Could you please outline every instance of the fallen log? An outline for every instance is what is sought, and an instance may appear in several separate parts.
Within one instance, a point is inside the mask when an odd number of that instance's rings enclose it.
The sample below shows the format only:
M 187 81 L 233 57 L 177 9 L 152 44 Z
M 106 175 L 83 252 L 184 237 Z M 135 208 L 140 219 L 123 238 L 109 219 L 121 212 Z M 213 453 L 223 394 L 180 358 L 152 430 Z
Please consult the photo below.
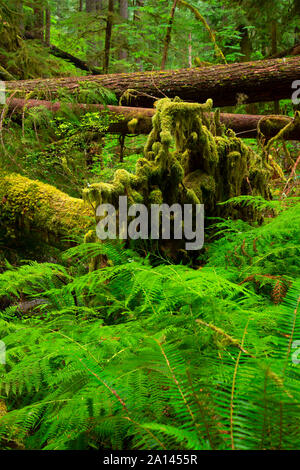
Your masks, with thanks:
M 102 71 L 96 67 L 90 66 L 85 62 L 78 58 L 64 51 L 53 45 L 51 45 L 47 47 L 49 47 L 50 51 L 51 54 L 56 57 L 61 58 L 71 63 L 78 68 L 82 70 L 84 70 L 94 74 L 94 75 L 98 75 L 102 74 Z
M 78 68 L 82 70 L 86 71 L 95 75 L 99 75 L 103 73 L 99 68 L 90 66 L 84 61 L 76 57 L 69 53 L 62 50 L 56 46 L 52 45 L 48 45 L 44 40 L 42 44 L 49 49 L 50 53 L 56 57 L 61 58 L 71 63 Z M 36 39 L 32 33 L 33 32 L 25 31 L 24 38 L 33 40 Z M 6 80 L 13 80 L 11 79 L 6 78 Z
M 155 110 L 150 108 L 136 108 L 128 107 L 93 104 L 64 103 L 58 102 L 53 102 L 41 100 L 27 100 L 14 98 L 7 101 L 7 105 L 11 111 L 12 115 L 16 112 L 26 112 L 26 109 L 41 107 L 45 107 L 46 109 L 55 113 L 66 110 L 75 114 L 80 115 L 89 112 L 95 112 L 97 111 L 109 113 L 112 117 L 116 117 L 116 121 L 112 120 L 109 124 L 108 132 L 110 133 L 125 134 L 131 133 L 140 134 L 148 134 L 152 128 L 152 118 L 155 114 Z M 128 124 L 134 119 L 138 121 L 134 128 L 134 132 L 128 128 Z M 123 120 L 120 120 L 120 116 L 122 116 Z
M 17 81 L 6 82 L 7 91 L 13 92 L 18 91 L 21 96 L 31 91 L 35 97 L 54 99 L 59 89 L 65 88 L 71 93 L 77 90 L 82 82 L 92 82 L 113 91 L 119 99 L 123 96 L 122 104 L 140 107 L 152 107 L 154 101 L 164 96 L 173 97 L 178 96 L 185 101 L 201 103 L 212 97 L 215 107 L 235 105 L 242 100 L 246 103 L 278 100 L 292 97 L 292 82 L 300 78 L 300 56 L 289 58 L 264 60 L 253 62 L 236 63 L 227 65 L 218 65 L 202 68 L 193 68 L 177 70 L 113 74 L 109 75 L 76 77 Z M 135 90 L 134 94 L 127 94 L 127 103 L 123 94 L 129 90 Z
M 297 43 L 291 47 L 280 52 L 272 55 L 269 58 L 271 59 L 280 58 L 292 55 L 292 56 L 299 55 L 300 55 L 300 43 Z
M 155 113 L 155 109 L 145 108 L 137 108 L 118 106 L 110 106 L 94 104 L 77 104 L 54 102 L 39 100 L 10 99 L 7 103 L 12 112 L 16 111 L 21 112 L 25 109 L 40 107 L 42 106 L 55 113 L 61 111 L 65 106 L 69 110 L 77 114 L 93 111 L 100 111 L 107 112 L 113 116 L 122 116 L 123 120 L 111 121 L 107 132 L 121 134 L 148 134 L 152 129 L 152 118 Z M 288 124 L 293 121 L 293 118 L 286 116 L 268 115 L 270 116 L 221 113 L 220 118 L 221 123 L 235 131 L 240 137 L 244 138 L 251 137 L 255 138 L 257 135 L 258 124 L 260 121 L 260 129 L 263 135 L 268 139 L 273 137 Z M 300 126 L 298 120 L 294 127 L 287 131 L 285 135 L 285 140 L 300 140 Z M 133 120 L 137 120 L 133 128 L 130 124 Z
M 29 179 L 18 174 L 8 174 L 0 170 L 0 236 L 4 238 L 23 238 L 30 233 L 38 233 L 44 241 L 50 242 L 54 240 L 59 244 L 62 237 L 71 237 L 73 230 L 79 231 L 81 230 L 86 231 L 92 222 L 91 216 L 93 215 L 91 209 L 80 199 L 73 198 L 62 192 L 53 186 L 34 180 Z
M 8 72 L 1 64 L 0 66 L 0 79 L 3 80 L 14 80 L 14 79 L 13 75 Z

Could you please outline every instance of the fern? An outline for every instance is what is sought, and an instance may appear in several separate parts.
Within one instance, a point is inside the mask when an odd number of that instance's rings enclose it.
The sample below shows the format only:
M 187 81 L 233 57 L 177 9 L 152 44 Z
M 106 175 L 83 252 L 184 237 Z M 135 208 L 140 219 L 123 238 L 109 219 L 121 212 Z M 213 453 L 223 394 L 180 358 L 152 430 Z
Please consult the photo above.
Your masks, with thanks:
M 12 442 L 29 449 L 129 449 L 297 449 L 299 445 L 299 367 L 293 363 L 294 342 L 300 340 L 299 311 L 299 268 L 292 249 L 298 250 L 299 242 L 297 221 L 300 205 L 294 205 L 257 228 L 238 221 L 218 225 L 224 235 L 209 245 L 209 258 L 205 266 L 195 270 L 183 265 L 162 264 L 156 266 L 115 242 L 102 244 L 89 243 L 66 250 L 62 264 L 32 263 L 16 268 L 9 265 L 0 278 L 0 299 L 10 303 L 0 314 L 0 336 L 7 348 L 7 364 L 1 366 L 1 396 L 5 398 L 8 413 L 1 417 L 0 438 L 6 449 Z M 273 302 L 269 285 L 262 280 L 268 276 L 271 283 L 286 280 L 284 296 L 280 294 L 280 302 Z M 91 259 L 100 255 L 107 258 L 106 267 L 88 273 L 88 265 Z M 19 304 L 32 299 L 43 299 L 43 303 L 24 313 Z M 230 260 L 229 250 L 242 260 L 237 266 Z M 245 276 L 254 276 L 256 272 L 257 278 L 243 282 Z

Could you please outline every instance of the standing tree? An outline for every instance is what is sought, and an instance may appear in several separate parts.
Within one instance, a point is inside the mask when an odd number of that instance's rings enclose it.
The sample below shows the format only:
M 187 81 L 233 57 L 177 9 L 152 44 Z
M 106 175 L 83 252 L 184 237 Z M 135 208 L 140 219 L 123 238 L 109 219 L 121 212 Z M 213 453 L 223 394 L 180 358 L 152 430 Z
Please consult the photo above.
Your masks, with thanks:
M 21 33 L 22 32 L 23 34 L 24 28 L 24 19 L 23 4 L 23 0 L 13 0 L 11 1 L 11 5 L 10 7 L 15 19 L 15 23 L 18 27 Z
M 120 15 L 123 21 L 123 22 L 127 22 L 129 17 L 128 10 L 128 0 L 119 0 L 119 9 Z M 128 55 L 126 47 L 126 44 L 122 44 L 122 48 L 120 50 L 119 54 L 119 58 L 125 60 L 127 59 Z
M 111 45 L 111 40 L 113 23 L 114 7 L 114 0 L 109 0 L 108 5 L 108 10 L 106 23 L 105 42 L 104 54 L 103 67 L 103 71 L 106 75 L 107 74 L 109 69 L 110 53 Z
M 140 22 L 140 15 L 139 8 L 144 6 L 144 0 L 137 0 L 134 2 L 135 4 L 136 9 L 135 7 L 133 18 L 133 22 L 136 24 Z M 143 66 L 140 57 L 137 57 L 136 60 L 139 70 L 141 71 L 143 70 Z
M 162 56 L 161 70 L 165 70 L 166 60 L 167 62 L 168 51 L 171 39 L 172 26 L 173 24 L 175 12 L 178 0 L 174 0 L 173 3 L 170 16 L 168 25 L 165 39 L 164 43 L 163 58 Z
M 51 11 L 49 6 L 48 5 L 45 11 L 45 42 L 47 46 L 50 46 L 51 34 Z
M 92 12 L 96 10 L 96 4 L 95 0 L 86 0 L 86 12 Z
M 37 0 L 32 6 L 33 7 L 34 17 L 33 23 L 32 34 L 33 38 L 42 41 L 44 40 L 44 6 L 42 1 L 41 0 Z

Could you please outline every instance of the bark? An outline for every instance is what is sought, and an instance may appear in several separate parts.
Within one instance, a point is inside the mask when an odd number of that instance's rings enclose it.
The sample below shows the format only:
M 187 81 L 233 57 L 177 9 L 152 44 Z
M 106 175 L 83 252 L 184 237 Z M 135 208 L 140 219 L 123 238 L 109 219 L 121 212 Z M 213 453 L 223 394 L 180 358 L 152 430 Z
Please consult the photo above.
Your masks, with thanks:
M 23 34 L 24 30 L 24 19 L 23 4 L 23 0 L 12 0 L 12 2 L 11 9 L 16 13 L 15 15 L 16 23 L 21 33 Z
M 119 0 L 120 10 L 120 15 L 123 19 L 127 20 L 128 18 L 128 0 Z
M 192 35 L 193 34 L 189 33 L 188 40 L 188 65 L 191 69 L 192 65 Z
M 95 0 L 86 0 L 86 12 L 91 12 L 95 11 L 96 7 L 96 3 Z
M 87 63 L 80 59 L 74 56 L 69 53 L 64 51 L 57 47 L 53 45 L 48 46 L 45 41 L 43 41 L 46 46 L 50 47 L 50 53 L 56 57 L 57 57 L 61 58 L 70 62 L 78 68 L 82 70 L 90 72 L 94 74 L 94 75 L 98 75 L 102 74 L 101 70 L 96 67 L 89 66 Z M 31 33 L 33 32 L 26 32 L 25 37 L 27 39 L 35 39 L 33 34 Z
M 99 11 L 103 10 L 103 0 L 96 0 L 96 11 Z
M 137 119 L 133 134 L 148 134 L 152 129 L 152 118 L 155 113 L 155 109 L 145 108 L 135 108 L 119 106 L 107 106 L 95 104 L 75 104 L 67 103 L 62 104 L 58 102 L 54 103 L 49 101 L 35 100 L 12 99 L 8 101 L 9 109 L 13 112 L 23 112 L 24 106 L 28 109 L 35 107 L 43 106 L 53 112 L 58 112 L 67 106 L 69 110 L 77 114 L 83 114 L 90 111 L 106 111 L 113 115 L 123 116 L 124 120 L 111 123 L 107 132 L 121 134 L 129 134 L 133 131 L 127 126 L 133 119 Z M 250 137 L 255 138 L 257 135 L 257 127 L 260 120 L 261 122 L 260 127 L 262 132 L 267 139 L 273 137 L 288 124 L 293 121 L 293 117 L 270 115 L 271 116 L 255 115 L 221 113 L 220 118 L 221 123 L 233 130 L 242 138 Z M 300 140 L 300 127 L 298 124 L 295 128 L 290 130 L 285 136 L 285 140 Z
M 95 75 L 101 75 L 101 70 L 94 67 L 90 66 L 85 62 L 78 58 L 64 51 L 53 45 L 50 45 L 50 53 L 55 56 L 61 58 L 70 62 L 78 68 L 86 71 L 91 72 Z
M 134 19 L 136 20 L 140 20 L 139 10 L 138 7 L 143 7 L 145 2 L 145 0 L 136 0 L 135 4 L 137 8 L 134 12 Z
M 241 52 L 243 55 L 241 59 L 241 62 L 249 62 L 251 58 L 252 47 L 249 35 L 248 29 L 243 25 L 242 24 L 239 28 L 242 37 L 241 38 L 240 44 Z
M 73 198 L 62 192 L 50 185 L 15 174 L 7 174 L 0 170 L 0 226 L 8 230 L 7 236 L 11 237 L 11 231 L 14 230 L 16 237 L 23 237 L 34 232 L 44 240 L 60 242 L 61 237 L 71 236 L 72 230 L 87 230 L 91 223 L 92 210 L 80 199 Z
M 70 111 L 78 115 L 88 112 L 93 112 L 98 111 L 109 112 L 112 116 L 123 116 L 125 120 L 110 123 L 108 131 L 110 133 L 123 134 L 148 134 L 152 128 L 152 117 L 154 116 L 155 110 L 148 108 L 136 108 L 116 106 L 111 106 L 95 104 L 85 104 L 52 102 L 40 100 L 32 100 L 13 99 L 6 101 L 13 116 L 16 113 L 20 114 L 23 113 L 24 107 L 27 109 L 43 106 L 55 113 L 67 108 Z M 133 132 L 129 130 L 128 125 L 134 118 L 138 120 Z
M 238 29 L 241 35 L 240 45 L 241 53 L 243 54 L 241 58 L 241 62 L 249 62 L 251 59 L 252 45 L 250 39 L 248 30 L 245 26 L 245 24 L 241 24 Z M 255 103 L 251 103 L 246 105 L 245 109 L 247 114 L 256 114 L 257 112 L 257 106 Z
M 137 96 L 130 101 L 130 105 L 141 107 L 152 107 L 155 97 L 161 98 L 163 93 L 171 98 L 177 96 L 185 101 L 200 102 L 205 102 L 207 98 L 212 98 L 215 106 L 230 106 L 236 104 L 240 95 L 243 95 L 246 103 L 268 101 L 291 98 L 293 81 L 299 79 L 300 71 L 300 57 L 294 57 L 285 59 L 278 59 L 222 65 L 215 65 L 209 67 L 166 71 L 127 73 L 98 76 L 73 77 L 54 79 L 41 79 L 6 82 L 8 92 L 16 90 L 27 92 L 35 90 L 39 94 L 46 90 L 48 94 L 54 98 L 59 88 L 66 87 L 70 92 L 79 87 L 79 83 L 84 81 L 97 83 L 102 86 L 114 91 L 118 98 L 129 89 L 133 89 L 138 92 Z
M 133 21 L 135 24 L 139 23 L 141 19 L 140 14 L 139 7 L 143 7 L 144 5 L 144 0 L 136 0 L 135 5 L 137 8 L 134 10 Z M 138 69 L 141 71 L 143 71 L 143 65 L 141 59 L 140 57 L 136 58 L 136 62 L 138 65 Z
M 295 56 L 300 55 L 300 42 L 297 43 L 291 47 L 280 52 L 281 53 L 272 54 L 270 57 L 270 59 L 277 58 L 282 58 L 288 56 Z
M 119 7 L 120 15 L 123 21 L 126 22 L 127 22 L 129 16 L 128 13 L 128 0 L 120 0 L 119 3 Z M 128 56 L 128 54 L 126 48 L 126 40 L 125 40 L 119 53 L 119 58 L 122 60 L 126 60 Z
M 38 5 L 34 7 L 34 23 L 32 33 L 34 38 L 39 40 L 42 41 L 44 40 L 44 10 L 42 6 Z
M 275 19 L 271 21 L 271 41 L 272 45 L 271 47 L 272 55 L 276 55 L 277 53 L 277 22 Z M 274 114 L 279 114 L 280 112 L 280 105 L 278 100 L 275 100 L 274 103 Z
M 171 40 L 172 27 L 173 25 L 175 13 L 176 8 L 178 0 L 174 0 L 171 11 L 168 25 L 166 35 L 164 42 L 164 48 L 163 53 L 161 66 L 161 70 L 165 70 L 166 61 L 167 61 L 169 47 Z
M 271 50 L 272 56 L 277 54 L 277 22 L 276 20 L 272 20 L 271 25 L 271 41 L 272 45 L 271 46 Z
M 294 35 L 294 44 L 295 46 L 300 44 L 300 29 L 297 25 L 295 28 Z
M 113 22 L 114 4 L 114 0 L 109 0 L 108 6 L 107 21 L 105 39 L 104 57 L 103 66 L 103 73 L 107 74 L 108 73 L 110 57 L 111 41 Z
M 45 18 L 46 16 L 45 34 L 45 42 L 47 46 L 50 46 L 51 32 L 51 12 L 49 8 L 47 8 L 46 11 Z
M 0 79 L 5 81 L 6 80 L 10 80 L 14 79 L 13 75 L 9 72 L 1 65 L 0 66 Z
M 86 11 L 89 12 L 101 11 L 103 8 L 103 0 L 86 0 Z M 84 1 L 80 2 L 83 3 L 83 2 Z M 82 11 L 81 9 L 80 11 Z

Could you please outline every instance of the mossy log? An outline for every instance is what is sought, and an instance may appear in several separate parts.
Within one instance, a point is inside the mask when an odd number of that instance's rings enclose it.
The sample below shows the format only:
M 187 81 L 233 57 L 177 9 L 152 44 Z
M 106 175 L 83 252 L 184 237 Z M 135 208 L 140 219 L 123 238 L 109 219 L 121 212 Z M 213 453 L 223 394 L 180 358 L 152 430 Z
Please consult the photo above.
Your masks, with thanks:
M 77 104 L 54 102 L 38 100 L 13 99 L 7 101 L 9 109 L 13 112 L 23 112 L 23 110 L 39 107 L 44 107 L 56 114 L 66 108 L 76 114 L 83 114 L 90 111 L 94 111 L 107 112 L 113 116 L 121 116 L 123 119 L 114 120 L 109 124 L 108 133 L 126 134 L 149 134 L 152 129 L 152 119 L 156 111 L 150 108 L 139 108 L 120 106 L 107 106 L 96 104 Z M 288 124 L 293 122 L 293 118 L 287 116 L 277 115 L 264 116 L 260 115 L 234 114 L 230 113 L 220 113 L 220 122 L 232 130 L 243 138 L 255 138 L 257 135 L 259 122 L 260 131 L 267 140 L 275 136 Z M 284 135 L 285 140 L 300 140 L 300 122 L 298 121 Z M 214 117 L 212 112 L 211 117 Z
M 56 97 L 61 88 L 66 88 L 71 94 L 84 82 L 93 82 L 111 90 L 120 98 L 124 94 L 123 104 L 144 107 L 151 107 L 156 99 L 163 95 L 172 98 L 177 96 L 186 101 L 199 102 L 205 102 L 207 98 L 212 98 L 215 106 L 224 106 L 235 105 L 242 97 L 245 103 L 270 101 L 291 98 L 292 91 L 291 84 L 300 77 L 300 56 L 290 58 L 273 59 L 224 65 L 215 65 L 203 68 L 195 68 L 167 71 L 125 73 L 97 76 L 74 77 L 54 79 L 40 79 L 20 81 L 11 81 L 6 83 L 7 91 L 18 91 L 20 96 L 32 91 L 35 98 L 52 99 Z M 128 93 L 128 90 L 134 90 L 134 93 Z
M 268 58 L 280 58 L 288 56 L 293 56 L 300 55 L 300 44 L 298 41 L 298 43 L 293 45 L 293 46 L 278 53 L 273 54 Z
M 50 48 L 50 53 L 56 57 L 62 58 L 62 59 L 66 60 L 74 65 L 78 68 L 82 70 L 84 70 L 94 74 L 95 75 L 99 75 L 102 73 L 100 69 L 96 68 L 97 67 L 90 66 L 85 62 L 69 53 L 64 51 L 57 47 L 53 45 L 50 45 L 49 50 Z
M 82 200 L 71 197 L 52 186 L 38 181 L 29 179 L 18 174 L 7 174 L 0 170 L 0 237 L 6 239 L 11 239 L 23 237 L 33 234 L 40 234 L 41 238 L 46 242 L 56 241 L 59 245 L 60 240 L 64 237 L 71 237 L 74 230 L 78 233 L 80 230 L 85 231 L 91 224 L 92 220 L 91 218 L 92 212 L 90 208 L 86 206 Z
M 243 194 L 261 195 L 267 198 L 271 197 L 268 186 L 270 170 L 265 154 L 261 155 L 256 154 L 239 138 L 230 130 L 226 130 L 220 121 L 218 112 L 212 114 L 212 100 L 207 100 L 206 104 L 188 103 L 183 102 L 178 98 L 172 100 L 165 98 L 156 103 L 156 112 L 152 120 L 153 127 L 148 137 L 144 152 L 145 157 L 137 161 L 135 174 L 122 170 L 117 170 L 111 183 L 100 182 L 85 189 L 83 195 L 87 205 L 81 200 L 70 197 L 50 185 L 31 180 L 18 174 L 10 174 L 0 171 L 0 235 L 6 238 L 23 237 L 37 233 L 47 242 L 67 237 L 72 238 L 72 230 L 86 232 L 93 224 L 91 216 L 95 216 L 97 206 L 102 203 L 112 203 L 117 209 L 120 195 L 128 195 L 128 204 L 141 203 L 146 205 L 166 203 L 170 205 L 175 203 L 184 204 L 204 204 L 206 216 L 242 215 L 235 208 L 219 206 L 218 203 Z M 169 249 L 174 250 L 172 242 Z M 176 249 L 182 250 L 176 243 Z M 248 210 L 247 217 L 251 215 Z
M 14 79 L 13 75 L 9 72 L 1 65 L 0 66 L 0 79 L 5 81 L 6 80 L 14 80 Z
M 111 133 L 124 134 L 132 133 L 139 134 L 149 134 L 152 128 L 152 118 L 155 113 L 155 110 L 150 108 L 136 108 L 121 106 L 115 106 L 95 104 L 68 103 L 64 103 L 30 99 L 28 100 L 15 98 L 11 99 L 8 99 L 6 104 L 11 112 L 12 116 L 15 113 L 22 113 L 28 109 L 40 107 L 44 107 L 51 112 L 56 113 L 67 111 L 79 115 L 89 112 L 98 112 L 108 113 L 113 117 L 117 116 L 117 119 L 112 119 L 107 132 Z M 133 130 L 130 124 L 133 119 L 138 120 Z

